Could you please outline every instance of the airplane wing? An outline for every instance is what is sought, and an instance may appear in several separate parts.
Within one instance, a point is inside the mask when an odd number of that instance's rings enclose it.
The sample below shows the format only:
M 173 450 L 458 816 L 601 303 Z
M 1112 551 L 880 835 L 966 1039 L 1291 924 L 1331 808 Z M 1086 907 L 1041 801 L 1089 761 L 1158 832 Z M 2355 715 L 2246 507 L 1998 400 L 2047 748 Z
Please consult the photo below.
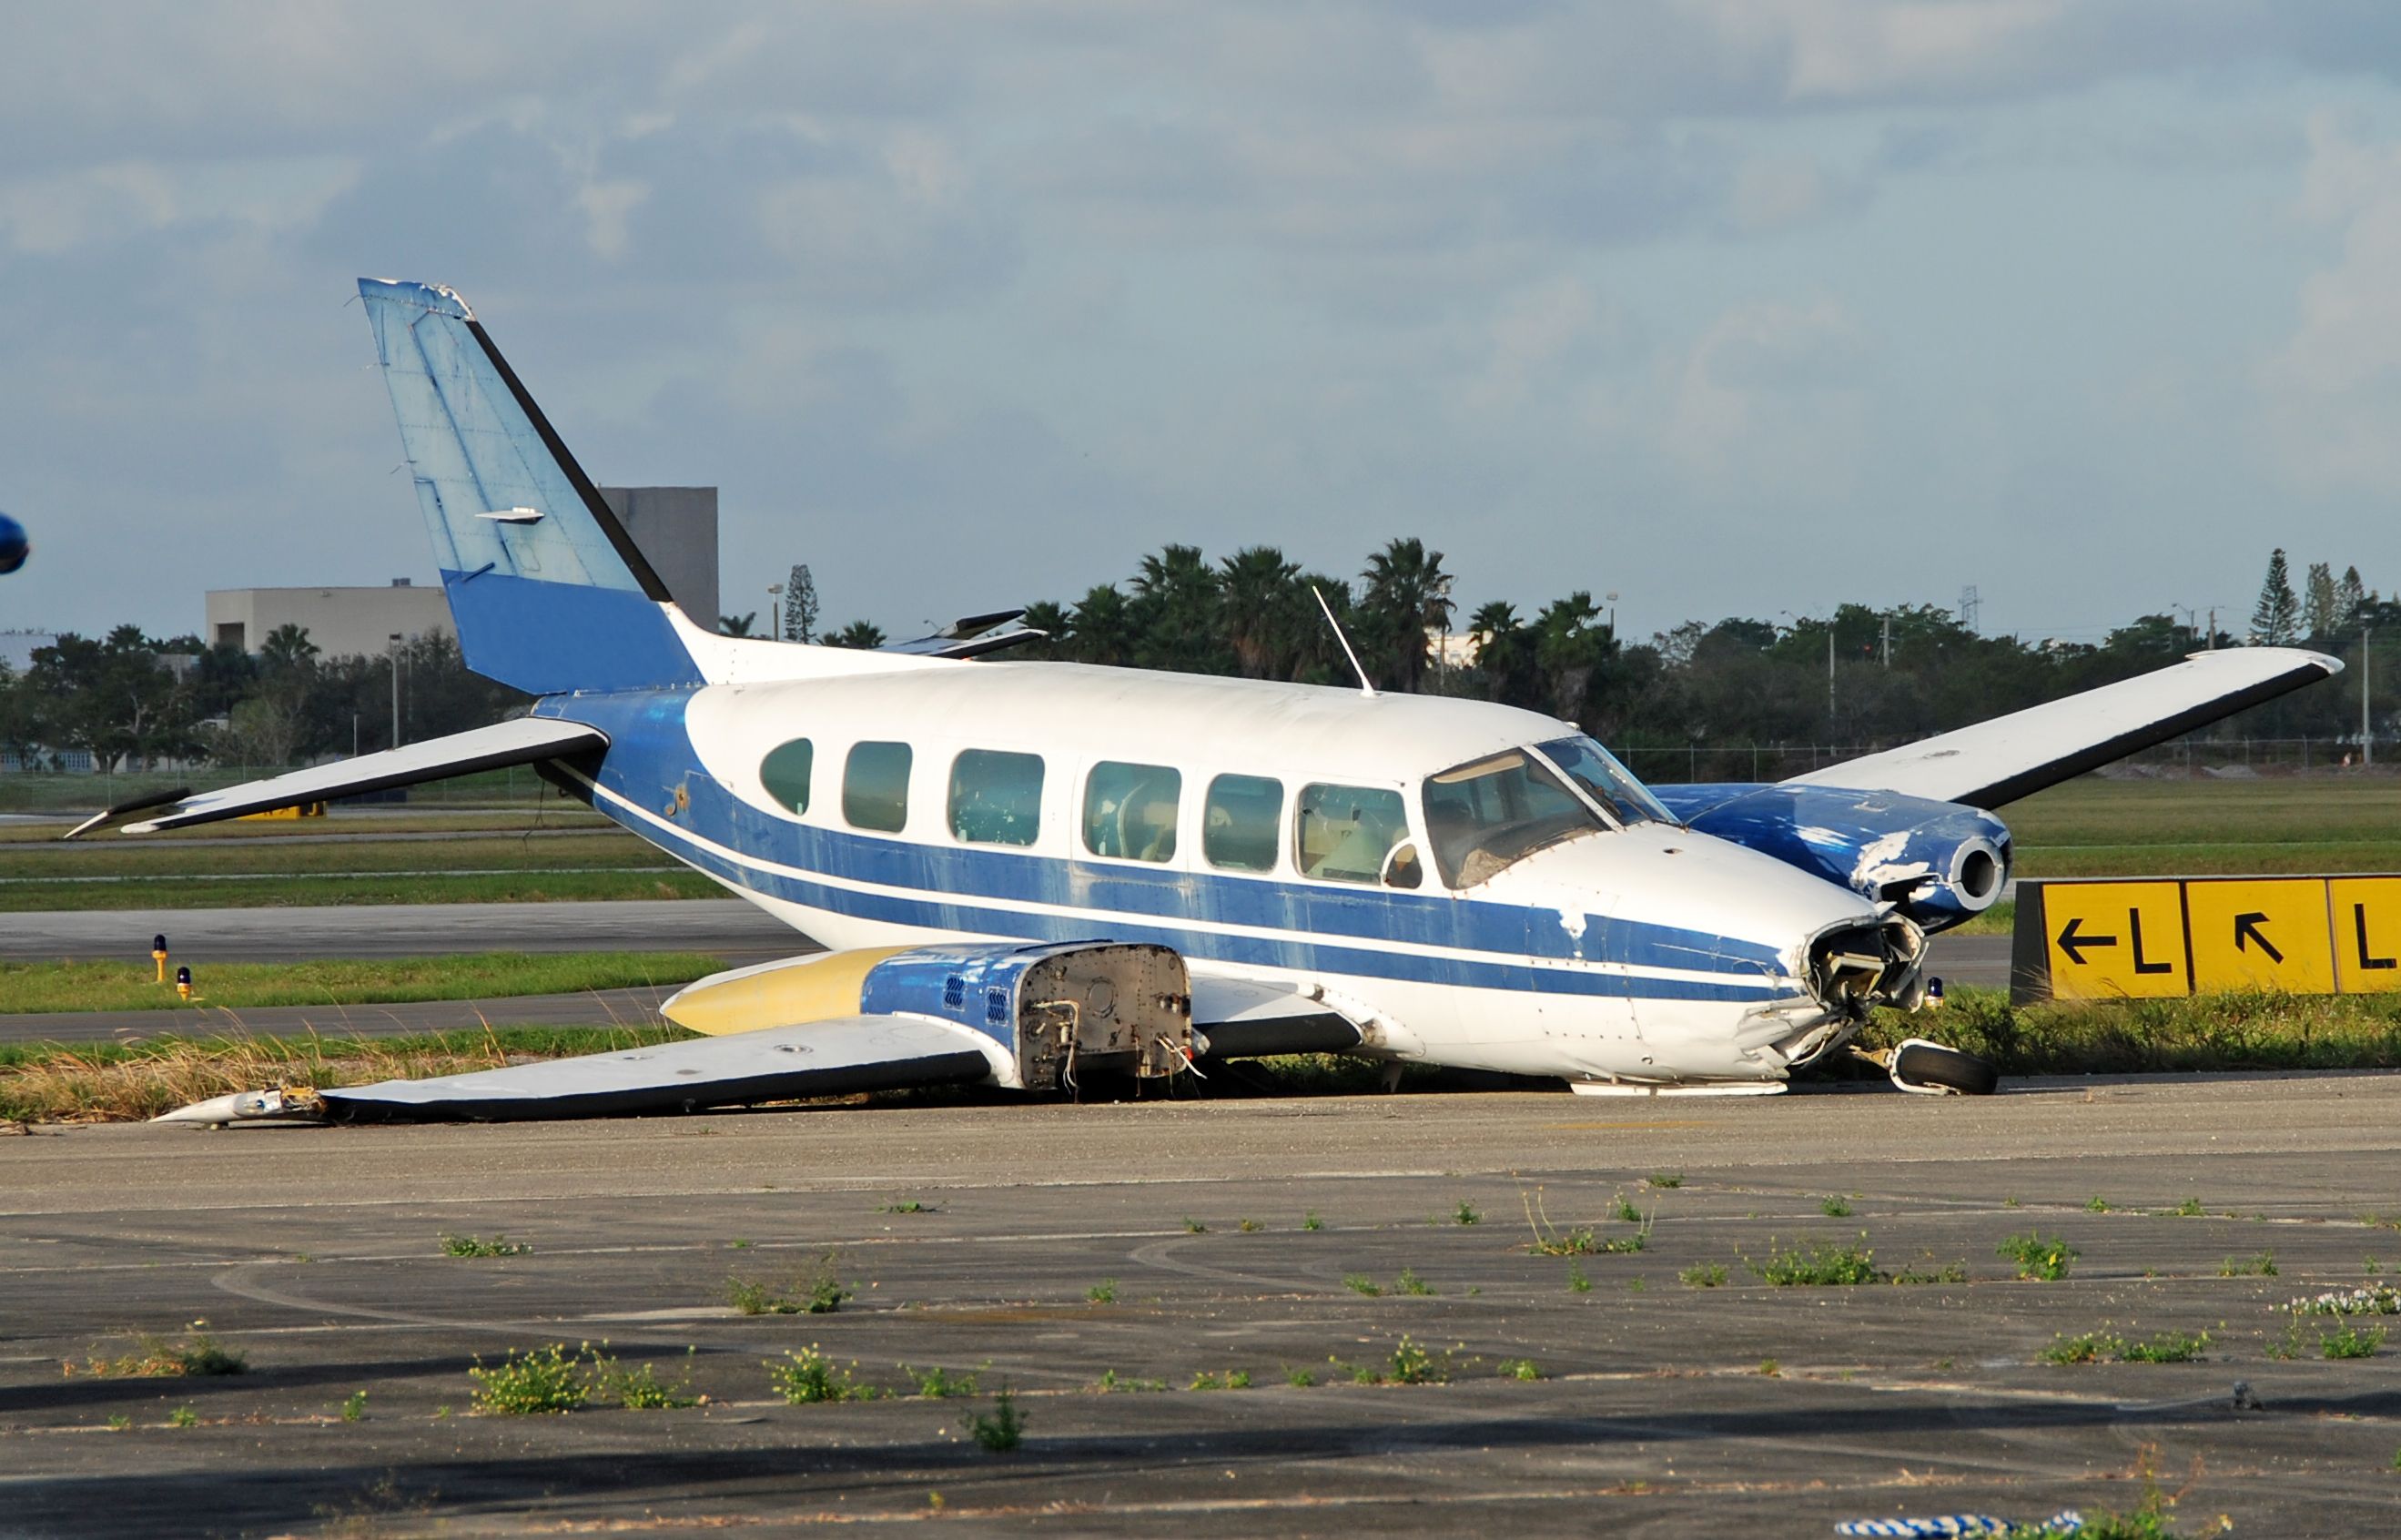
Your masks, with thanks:
M 607 736 L 589 726 L 548 719 L 524 718 L 195 796 L 186 791 L 117 805 L 81 823 L 62 838 L 73 839 L 141 812 L 164 805 L 167 810 L 144 820 L 126 824 L 121 832 L 131 835 L 156 832 L 390 788 L 605 749 Z
M 221 1096 L 164 1114 L 154 1121 L 219 1124 L 250 1121 L 336 1122 L 525 1121 L 671 1112 L 900 1088 L 976 1082 L 992 1078 L 991 1039 L 955 1024 L 914 1016 L 877 1015 L 852 1017 L 454 1075 L 317 1091 L 260 1091 Z
M 2168 667 L 1911 744 L 1812 771 L 1786 782 L 1897 793 L 1990 810 L 2341 671 L 2339 660 L 2305 650 L 2258 647 L 2202 652 Z
M 878 652 L 960 659 L 974 657 L 1048 639 L 1048 632 L 1016 624 L 1027 612 L 1018 609 L 963 617 L 927 637 L 886 644 Z

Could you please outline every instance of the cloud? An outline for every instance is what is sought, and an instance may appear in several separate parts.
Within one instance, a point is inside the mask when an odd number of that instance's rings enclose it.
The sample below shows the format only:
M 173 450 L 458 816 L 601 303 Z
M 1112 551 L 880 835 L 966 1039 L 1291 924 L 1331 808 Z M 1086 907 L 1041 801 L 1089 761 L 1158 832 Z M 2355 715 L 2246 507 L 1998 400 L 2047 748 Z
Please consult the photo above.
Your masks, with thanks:
M 1837 302 L 1821 298 L 1805 305 L 1769 301 L 1743 306 L 1719 315 L 1687 354 L 1676 378 L 1673 403 L 1662 437 L 1663 445 L 1695 490 L 1715 501 L 1740 499 L 1769 506 L 1826 502 L 1848 495 L 1859 480 L 1867 421 L 1863 381 L 1866 344 L 1859 326 Z
M 2335 114 L 2321 112 L 2309 122 L 2310 158 L 2296 213 L 2299 218 L 2339 238 L 2335 263 L 2310 274 L 2298 286 L 2297 321 L 2289 337 L 2260 371 L 2270 430 L 2286 473 L 2306 488 L 2348 488 L 2383 493 L 2401 491 L 2401 144 L 2363 138 Z

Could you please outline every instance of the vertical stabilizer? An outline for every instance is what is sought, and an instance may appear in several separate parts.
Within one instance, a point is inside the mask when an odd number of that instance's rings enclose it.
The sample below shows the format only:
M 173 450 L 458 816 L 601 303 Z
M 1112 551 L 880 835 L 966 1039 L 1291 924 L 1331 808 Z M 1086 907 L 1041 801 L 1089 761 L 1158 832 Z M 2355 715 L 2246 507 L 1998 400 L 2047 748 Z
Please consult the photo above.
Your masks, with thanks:
M 533 694 L 697 685 L 702 677 L 671 619 L 668 593 L 459 295 L 440 285 L 363 279 L 360 286 L 466 664 L 480 674 Z

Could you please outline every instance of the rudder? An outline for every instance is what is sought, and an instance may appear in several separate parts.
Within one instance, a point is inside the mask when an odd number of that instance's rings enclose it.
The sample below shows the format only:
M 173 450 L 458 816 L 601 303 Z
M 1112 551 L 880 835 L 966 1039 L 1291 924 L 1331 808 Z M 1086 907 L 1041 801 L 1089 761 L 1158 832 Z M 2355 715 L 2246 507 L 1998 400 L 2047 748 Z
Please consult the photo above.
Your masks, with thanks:
M 364 279 L 359 282 L 466 664 L 484 676 L 536 694 L 698 685 L 703 678 L 668 614 L 669 594 L 460 297 L 441 285 Z

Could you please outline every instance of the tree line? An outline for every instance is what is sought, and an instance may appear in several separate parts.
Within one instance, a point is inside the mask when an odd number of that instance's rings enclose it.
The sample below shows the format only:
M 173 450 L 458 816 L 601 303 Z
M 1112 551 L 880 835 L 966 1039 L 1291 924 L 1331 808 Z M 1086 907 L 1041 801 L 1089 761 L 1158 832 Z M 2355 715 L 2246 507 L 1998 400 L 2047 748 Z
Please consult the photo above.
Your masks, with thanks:
M 2274 552 L 2247 638 L 2201 630 L 2169 613 L 2140 614 L 2091 643 L 1980 635 L 1941 607 L 1840 605 L 1825 617 L 1692 621 L 1644 640 L 1626 641 L 1587 589 L 1525 610 L 1498 599 L 1461 615 L 1445 554 L 1402 537 L 1370 554 L 1355 578 L 1308 570 L 1272 546 L 1252 546 L 1214 560 L 1194 545 L 1168 544 L 1120 582 L 1095 585 L 1077 599 L 1031 602 L 1024 620 L 1047 638 L 1007 655 L 1337 685 L 1355 682 L 1345 639 L 1377 688 L 1485 698 L 1573 721 L 1621 751 L 1689 751 L 1699 773 L 1743 774 L 1739 754 L 1709 766 L 1700 749 L 1793 744 L 1891 745 L 2160 668 L 2192 651 L 2253 642 L 2309 645 L 2357 663 L 2366 632 L 2385 629 L 2401 644 L 2401 605 L 2365 587 L 2357 571 L 2312 563 L 2297 593 L 2284 551 Z M 254 654 L 121 626 L 99 640 L 63 634 L 19 676 L 0 666 L 0 749 L 34 764 L 40 750 L 78 749 L 115 768 L 205 758 L 227 764 L 285 764 L 391 747 L 392 656 L 324 657 L 297 626 L 279 627 Z M 452 638 L 438 634 L 408 641 L 397 655 L 402 741 L 416 741 L 499 721 L 528 698 L 468 672 Z M 2256 708 L 2215 730 L 2218 736 L 2338 737 L 2358 730 L 2356 689 L 2316 688 Z M 815 587 L 795 569 L 805 606 L 787 601 L 778 630 L 815 632 Z M 882 631 L 860 621 L 816 637 L 830 645 L 881 646 Z M 2380 690 L 2373 705 L 2379 724 L 2398 701 Z

